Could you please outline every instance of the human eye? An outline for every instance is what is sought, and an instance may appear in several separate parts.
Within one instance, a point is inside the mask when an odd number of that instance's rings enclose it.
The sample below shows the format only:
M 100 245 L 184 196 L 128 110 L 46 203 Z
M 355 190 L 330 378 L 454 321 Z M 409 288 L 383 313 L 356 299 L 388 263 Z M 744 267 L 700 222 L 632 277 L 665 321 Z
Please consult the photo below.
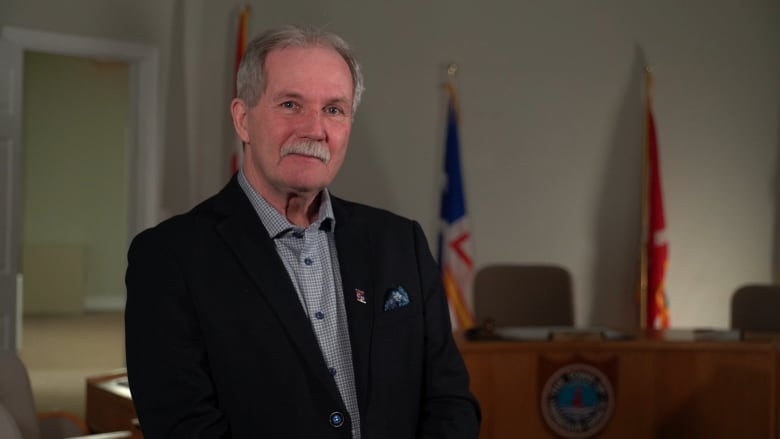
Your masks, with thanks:
M 285 101 L 280 104 L 280 108 L 287 110 L 295 110 L 299 108 L 299 106 L 296 102 L 292 101 Z
M 340 107 L 339 106 L 331 105 L 332 106 L 328 106 L 325 108 L 325 112 L 330 115 L 336 116 L 340 116 L 345 114 L 344 110 Z

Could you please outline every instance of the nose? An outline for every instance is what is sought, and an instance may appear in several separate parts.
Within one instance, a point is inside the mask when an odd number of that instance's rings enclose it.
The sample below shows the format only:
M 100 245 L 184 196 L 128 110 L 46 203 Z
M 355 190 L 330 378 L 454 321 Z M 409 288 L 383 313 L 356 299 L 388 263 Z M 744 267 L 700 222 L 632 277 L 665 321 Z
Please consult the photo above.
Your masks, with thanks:
M 304 111 L 301 117 L 300 126 L 299 128 L 301 137 L 309 138 L 309 139 L 321 141 L 326 139 L 326 131 L 322 112 L 317 110 Z

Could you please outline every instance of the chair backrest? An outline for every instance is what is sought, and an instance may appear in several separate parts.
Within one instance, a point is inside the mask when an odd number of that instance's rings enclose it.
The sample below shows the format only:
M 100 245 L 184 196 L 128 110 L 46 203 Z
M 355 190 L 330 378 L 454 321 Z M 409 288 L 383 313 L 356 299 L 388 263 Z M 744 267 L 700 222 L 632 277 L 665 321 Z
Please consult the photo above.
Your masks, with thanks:
M 573 326 L 574 320 L 572 283 L 570 273 L 563 267 L 552 265 L 510 265 L 489 265 L 482 268 L 477 272 L 474 282 L 474 303 L 476 323 L 481 325 L 488 318 L 493 320 L 496 326 Z
M 15 421 L 2 403 L 0 403 L 0 438 L 7 439 L 23 439 Z
M 732 296 L 731 303 L 731 328 L 752 331 L 780 332 L 780 285 L 748 285 L 738 288 Z
M 7 412 L 15 422 L 22 438 L 27 439 L 39 439 L 40 433 L 32 391 L 26 368 L 15 352 L 2 352 L 0 356 L 0 402 L 5 408 Z

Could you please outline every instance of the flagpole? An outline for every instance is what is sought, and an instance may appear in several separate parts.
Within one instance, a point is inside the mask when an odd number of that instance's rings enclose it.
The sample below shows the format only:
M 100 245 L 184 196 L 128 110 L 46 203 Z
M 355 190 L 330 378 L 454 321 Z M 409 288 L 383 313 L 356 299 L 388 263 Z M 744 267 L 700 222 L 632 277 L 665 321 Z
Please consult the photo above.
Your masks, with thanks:
M 647 287 L 648 263 L 647 256 L 649 237 L 649 207 L 648 209 L 649 199 L 649 117 L 650 101 L 652 93 L 652 85 L 653 79 L 650 67 L 645 67 L 644 86 L 644 136 L 642 160 L 642 179 L 641 222 L 640 265 L 640 329 L 644 330 L 648 329 L 648 294 Z
M 458 69 L 458 65 L 455 63 L 450 63 L 447 67 L 447 78 L 448 78 L 446 86 L 447 91 L 450 98 L 452 101 L 454 109 L 455 107 L 456 114 L 459 114 L 459 106 L 455 89 L 455 82 Z
M 439 241 L 439 249 L 442 281 L 449 305 L 450 318 L 454 327 L 466 329 L 474 326 L 472 289 L 474 269 L 473 253 L 467 216 L 459 148 L 458 122 L 459 114 L 455 78 L 458 68 L 457 64 L 451 62 L 446 69 L 448 78 L 445 87 L 448 98 L 447 120 L 445 134 L 444 163 L 443 167 L 445 184 L 442 189 L 441 218 L 441 229 Z

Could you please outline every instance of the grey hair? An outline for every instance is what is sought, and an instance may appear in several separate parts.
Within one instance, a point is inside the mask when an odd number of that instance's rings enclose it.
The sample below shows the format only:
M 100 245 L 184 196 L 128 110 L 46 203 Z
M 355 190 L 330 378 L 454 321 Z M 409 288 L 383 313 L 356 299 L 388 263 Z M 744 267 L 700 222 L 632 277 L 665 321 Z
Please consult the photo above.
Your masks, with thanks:
M 364 89 L 363 78 L 360 66 L 348 44 L 340 37 L 334 33 L 313 27 L 302 27 L 290 25 L 280 27 L 268 30 L 253 38 L 248 44 L 240 62 L 236 77 L 236 83 L 237 97 L 245 102 L 249 107 L 253 107 L 258 101 L 265 88 L 265 60 L 271 51 L 288 47 L 325 47 L 334 49 L 344 60 L 348 66 L 353 80 L 353 90 L 352 113 L 354 117 Z

